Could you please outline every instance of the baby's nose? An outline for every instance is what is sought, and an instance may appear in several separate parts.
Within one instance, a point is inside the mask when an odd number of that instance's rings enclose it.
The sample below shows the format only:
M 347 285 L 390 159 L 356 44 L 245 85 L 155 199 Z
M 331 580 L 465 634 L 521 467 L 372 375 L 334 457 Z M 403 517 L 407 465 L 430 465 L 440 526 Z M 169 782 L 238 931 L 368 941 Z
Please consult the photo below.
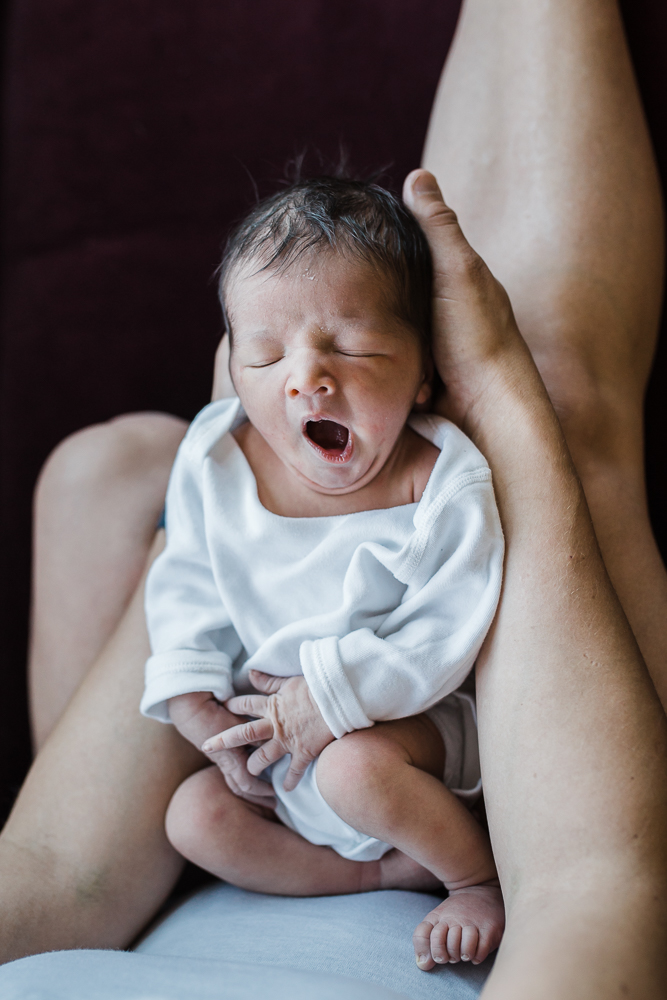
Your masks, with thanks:
M 335 387 L 334 379 L 328 372 L 325 366 L 320 359 L 313 358 L 311 359 L 302 359 L 295 364 L 286 384 L 286 392 L 289 397 L 294 398 L 300 395 L 327 395 L 333 392 Z

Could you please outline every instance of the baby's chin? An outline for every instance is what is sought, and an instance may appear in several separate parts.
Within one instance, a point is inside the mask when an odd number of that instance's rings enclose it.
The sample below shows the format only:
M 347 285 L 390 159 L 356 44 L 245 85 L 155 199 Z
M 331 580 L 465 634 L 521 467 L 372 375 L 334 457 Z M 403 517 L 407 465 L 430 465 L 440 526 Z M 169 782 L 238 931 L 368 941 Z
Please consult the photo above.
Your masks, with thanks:
M 292 471 L 302 483 L 314 491 L 325 495 L 343 495 L 355 492 L 367 485 L 374 479 L 380 469 L 374 469 L 368 465 L 359 467 L 356 462 L 344 465 L 330 465 L 313 456 L 307 460 L 300 461 L 291 465 Z

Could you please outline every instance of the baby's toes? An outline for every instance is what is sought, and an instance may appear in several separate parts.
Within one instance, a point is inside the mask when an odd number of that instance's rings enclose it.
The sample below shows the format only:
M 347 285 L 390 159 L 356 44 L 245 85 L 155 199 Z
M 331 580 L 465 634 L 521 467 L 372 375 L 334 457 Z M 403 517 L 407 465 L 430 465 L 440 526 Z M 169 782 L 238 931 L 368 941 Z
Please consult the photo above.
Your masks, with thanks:
M 461 941 L 461 960 L 465 962 L 470 961 L 477 958 L 479 939 L 479 932 L 477 927 L 468 925 L 462 928 Z
M 447 964 L 451 959 L 448 949 L 448 937 L 450 928 L 447 922 L 438 922 L 433 928 L 430 939 L 430 949 L 432 957 L 437 964 Z
M 449 926 L 446 942 L 446 946 L 450 963 L 456 963 L 460 961 L 461 957 L 461 951 L 462 929 L 460 925 Z
M 415 953 L 416 962 L 419 968 L 425 971 L 430 971 L 435 965 L 431 950 L 431 938 L 434 927 L 432 923 L 426 919 L 418 925 L 413 934 L 413 945 Z
M 479 938 L 477 947 L 477 951 L 472 960 L 474 964 L 478 964 L 485 960 L 491 952 L 495 950 L 499 945 L 502 938 L 504 926 L 504 923 L 494 923 L 483 926 L 479 933 Z

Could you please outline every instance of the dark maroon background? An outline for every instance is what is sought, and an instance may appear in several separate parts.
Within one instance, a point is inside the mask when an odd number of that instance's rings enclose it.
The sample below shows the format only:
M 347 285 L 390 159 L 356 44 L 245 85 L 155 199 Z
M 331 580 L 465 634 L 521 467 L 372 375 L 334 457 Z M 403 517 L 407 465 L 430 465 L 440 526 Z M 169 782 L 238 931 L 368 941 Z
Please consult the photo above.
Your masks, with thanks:
M 9 805 L 28 764 L 24 663 L 29 582 L 30 501 L 35 477 L 50 448 L 71 431 L 127 410 L 161 409 L 190 418 L 207 400 L 220 321 L 211 278 L 228 225 L 253 202 L 253 177 L 263 193 L 274 188 L 287 160 L 307 146 L 335 162 L 343 143 L 358 172 L 389 164 L 388 178 L 395 186 L 418 163 L 432 97 L 459 10 L 454 0 L 126 0 L 16 0 L 9 8 L 5 65 L 4 287 L 2 389 L 0 653 L 0 817 Z M 661 165 L 667 169 L 667 11 L 662 0 L 635 0 L 628 8 L 628 28 Z M 649 402 L 649 470 L 656 529 L 666 543 L 664 448 L 666 359 L 663 352 Z

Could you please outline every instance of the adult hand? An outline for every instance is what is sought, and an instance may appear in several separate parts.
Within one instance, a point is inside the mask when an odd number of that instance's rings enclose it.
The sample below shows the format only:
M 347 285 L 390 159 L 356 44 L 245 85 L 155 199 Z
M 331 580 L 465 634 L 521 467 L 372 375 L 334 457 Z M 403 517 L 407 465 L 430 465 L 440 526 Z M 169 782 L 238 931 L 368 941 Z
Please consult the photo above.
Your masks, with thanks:
M 526 362 L 533 371 L 539 387 L 539 378 L 528 349 L 519 332 L 507 293 L 463 235 L 454 211 L 445 204 L 435 177 L 426 170 L 415 170 L 407 176 L 404 186 L 404 200 L 419 222 L 429 242 L 433 261 L 433 356 L 438 371 L 446 387 L 444 399 L 440 401 L 437 410 L 471 432 L 476 426 L 483 411 L 494 405 L 496 387 L 515 371 L 518 378 L 525 377 Z
M 196 692 L 175 697 L 169 700 L 168 705 L 171 720 L 181 734 L 198 748 L 212 735 L 237 726 L 240 719 L 218 702 L 211 692 Z M 230 790 L 243 799 L 256 804 L 271 807 L 275 806 L 275 799 L 271 785 L 248 772 L 248 757 L 245 750 L 239 749 L 220 749 L 207 755 L 220 770 Z
M 253 685 L 266 694 L 237 696 L 225 703 L 230 712 L 257 717 L 252 721 L 226 730 L 208 740 L 202 748 L 208 753 L 239 748 L 265 741 L 248 759 L 247 766 L 251 775 L 258 775 L 268 766 L 287 754 L 291 754 L 291 764 L 284 781 L 285 791 L 294 789 L 308 766 L 334 738 L 324 720 L 303 676 L 277 677 L 252 670 L 250 676 Z

